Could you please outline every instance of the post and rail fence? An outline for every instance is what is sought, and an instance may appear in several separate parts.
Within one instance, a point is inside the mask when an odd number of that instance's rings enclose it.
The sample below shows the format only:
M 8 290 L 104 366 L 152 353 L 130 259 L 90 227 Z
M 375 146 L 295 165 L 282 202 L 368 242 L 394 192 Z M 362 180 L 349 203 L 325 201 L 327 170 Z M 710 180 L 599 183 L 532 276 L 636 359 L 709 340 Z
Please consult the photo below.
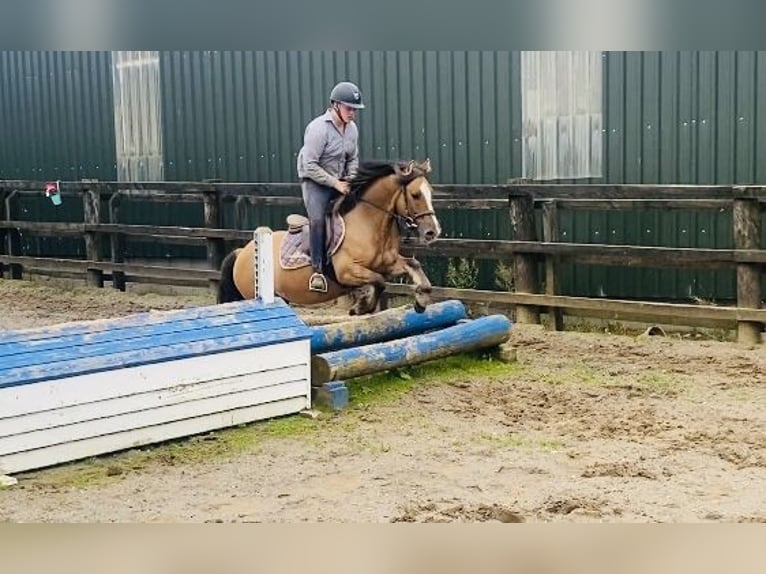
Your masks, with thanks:
M 514 291 L 497 291 L 434 287 L 434 297 L 514 306 L 517 323 L 539 323 L 541 312 L 549 315 L 555 328 L 562 328 L 562 314 L 689 326 L 729 326 L 737 330 L 738 340 L 750 344 L 759 343 L 766 320 L 766 309 L 761 309 L 761 274 L 766 261 L 766 252 L 761 245 L 761 215 L 766 203 L 766 186 L 512 184 L 504 185 L 435 185 L 435 210 L 503 210 L 511 221 L 511 240 L 444 238 L 426 246 L 407 240 L 404 248 L 416 255 L 494 260 L 513 263 Z M 60 189 L 67 201 L 82 201 L 82 221 L 29 221 L 19 217 L 18 203 L 25 197 L 41 195 L 46 182 L 0 180 L 0 277 L 21 278 L 23 272 L 84 278 L 90 286 L 103 287 L 106 280 L 122 291 L 128 282 L 151 282 L 175 285 L 216 286 L 227 243 L 243 243 L 252 238 L 252 230 L 244 229 L 248 210 L 274 206 L 302 208 L 299 185 L 288 183 L 156 182 L 112 182 L 92 181 L 61 182 Z M 558 229 L 562 211 L 623 211 L 648 209 L 671 210 L 731 210 L 734 247 L 729 249 L 563 242 Z M 558 276 L 562 264 L 676 269 L 729 269 L 736 273 L 736 300 L 730 305 L 695 304 L 562 295 Z M 200 227 L 128 224 L 120 222 L 120 213 L 126 201 L 201 204 L 205 224 Z M 125 261 L 125 241 L 130 238 L 152 239 L 165 244 L 193 244 L 207 247 L 205 267 L 149 264 Z M 85 258 L 31 256 L 23 253 L 21 235 L 81 238 L 84 242 Z M 224 205 L 233 202 L 234 228 L 223 227 Z M 392 283 L 387 290 L 393 294 L 408 294 L 412 286 Z

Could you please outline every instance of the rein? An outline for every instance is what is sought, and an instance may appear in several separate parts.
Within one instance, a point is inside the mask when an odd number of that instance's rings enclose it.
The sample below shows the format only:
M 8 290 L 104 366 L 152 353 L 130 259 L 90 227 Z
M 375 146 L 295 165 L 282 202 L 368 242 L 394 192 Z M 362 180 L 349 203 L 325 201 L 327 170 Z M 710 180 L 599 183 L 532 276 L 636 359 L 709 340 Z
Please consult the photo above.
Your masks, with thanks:
M 407 207 L 407 215 L 402 215 L 392 210 L 388 210 L 380 207 L 369 201 L 361 197 L 356 200 L 359 202 L 365 203 L 391 216 L 411 230 L 417 229 L 418 225 L 417 221 L 421 218 L 431 215 L 435 215 L 434 210 L 429 210 L 411 215 L 412 210 L 410 203 L 410 198 L 406 190 L 406 183 L 402 182 L 400 188 L 400 193 L 404 194 Z

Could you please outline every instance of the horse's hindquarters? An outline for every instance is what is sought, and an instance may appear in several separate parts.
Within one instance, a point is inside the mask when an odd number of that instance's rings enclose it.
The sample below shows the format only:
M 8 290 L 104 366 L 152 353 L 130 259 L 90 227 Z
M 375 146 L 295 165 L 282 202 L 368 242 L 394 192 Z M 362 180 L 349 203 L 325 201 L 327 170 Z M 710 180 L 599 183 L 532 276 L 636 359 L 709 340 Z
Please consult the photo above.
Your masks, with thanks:
M 329 281 L 329 288 L 327 293 L 320 293 L 309 291 L 308 286 L 309 278 L 313 272 L 310 266 L 292 270 L 286 270 L 282 268 L 279 262 L 281 247 L 286 231 L 278 231 L 273 233 L 273 261 L 275 293 L 290 303 L 309 305 L 321 303 L 333 300 L 347 292 L 336 283 Z M 237 289 L 245 299 L 252 299 L 255 295 L 254 270 L 255 261 L 254 244 L 251 240 L 240 251 L 233 265 L 233 278 Z
M 236 288 L 246 300 L 254 298 L 254 276 L 253 272 L 254 260 L 254 244 L 251 240 L 241 249 L 234 263 L 233 270 L 233 277 Z
M 282 243 L 286 235 L 286 231 L 276 231 L 273 236 L 273 249 L 275 280 L 275 293 L 290 303 L 302 305 L 311 305 L 331 301 L 345 294 L 346 290 L 333 281 L 328 281 L 328 293 L 322 293 L 308 290 L 309 279 L 313 272 L 311 266 L 287 270 L 282 268 L 279 262 Z

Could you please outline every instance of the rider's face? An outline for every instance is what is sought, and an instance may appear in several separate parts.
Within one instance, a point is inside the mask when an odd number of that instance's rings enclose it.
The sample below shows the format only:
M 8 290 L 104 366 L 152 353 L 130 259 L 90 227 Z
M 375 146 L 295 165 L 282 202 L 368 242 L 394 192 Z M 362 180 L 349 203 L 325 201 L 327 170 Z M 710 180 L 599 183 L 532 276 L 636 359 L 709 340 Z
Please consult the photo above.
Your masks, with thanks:
M 345 123 L 347 123 L 354 120 L 356 116 L 356 109 L 341 103 L 336 104 L 336 110 L 341 119 Z

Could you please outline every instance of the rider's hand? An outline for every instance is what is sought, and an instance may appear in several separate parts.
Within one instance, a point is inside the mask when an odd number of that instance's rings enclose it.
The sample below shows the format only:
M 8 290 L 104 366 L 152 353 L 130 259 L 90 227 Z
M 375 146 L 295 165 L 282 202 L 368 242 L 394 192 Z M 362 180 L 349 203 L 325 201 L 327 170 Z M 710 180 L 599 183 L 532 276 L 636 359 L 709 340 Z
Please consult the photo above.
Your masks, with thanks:
M 349 193 L 350 187 L 348 182 L 340 180 L 336 180 L 334 187 L 337 191 L 344 195 L 346 195 Z

